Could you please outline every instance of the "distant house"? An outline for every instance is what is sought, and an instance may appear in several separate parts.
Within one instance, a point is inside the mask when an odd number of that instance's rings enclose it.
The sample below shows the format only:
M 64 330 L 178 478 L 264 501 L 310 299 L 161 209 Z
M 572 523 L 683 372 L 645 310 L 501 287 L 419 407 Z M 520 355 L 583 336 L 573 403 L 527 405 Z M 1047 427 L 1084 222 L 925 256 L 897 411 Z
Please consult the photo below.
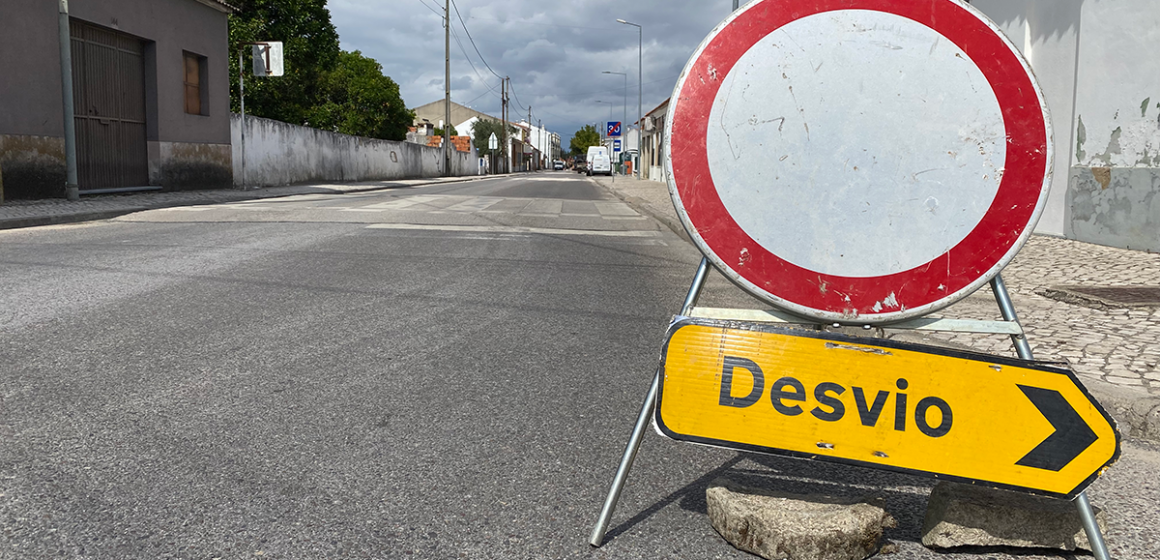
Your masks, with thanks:
M 492 116 L 451 101 L 451 123 L 457 133 L 465 135 L 471 134 L 471 128 L 476 121 L 482 119 L 490 120 L 498 123 L 501 119 Z M 412 108 L 415 114 L 415 121 L 419 123 L 426 121 L 435 124 L 435 128 L 443 128 L 443 123 L 446 117 L 444 99 Z
M 78 166 L 78 181 L 81 192 L 154 186 L 172 189 L 229 187 L 232 183 L 228 65 L 229 50 L 227 16 L 234 8 L 220 0 L 87 0 L 69 2 L 74 111 Z M 66 178 L 58 2 L 41 0 L 2 0 L 0 8 L 0 130 L 0 165 L 8 198 L 62 197 Z

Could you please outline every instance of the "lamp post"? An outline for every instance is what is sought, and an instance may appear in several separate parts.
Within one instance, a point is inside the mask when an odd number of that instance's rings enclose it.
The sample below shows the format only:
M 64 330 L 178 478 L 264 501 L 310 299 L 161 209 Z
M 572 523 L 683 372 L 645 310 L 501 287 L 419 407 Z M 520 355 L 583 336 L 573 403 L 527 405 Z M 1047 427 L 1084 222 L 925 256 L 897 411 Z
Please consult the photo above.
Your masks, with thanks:
M 624 76 L 625 87 L 624 88 L 624 103 L 623 107 L 624 115 L 622 125 L 622 137 L 625 139 L 623 143 L 623 148 L 626 152 L 628 150 L 627 139 L 627 132 L 630 128 L 627 123 L 627 74 L 619 72 L 603 71 L 602 74 L 612 74 Z M 638 135 L 638 144 L 639 142 L 639 133 Z
M 642 82 L 642 61 L 643 31 L 640 25 L 621 19 L 616 19 L 618 23 L 634 26 L 638 28 L 638 127 L 638 159 L 640 156 L 640 147 L 642 143 L 643 120 L 642 109 L 643 83 Z M 637 179 L 641 178 L 639 160 L 636 171 Z

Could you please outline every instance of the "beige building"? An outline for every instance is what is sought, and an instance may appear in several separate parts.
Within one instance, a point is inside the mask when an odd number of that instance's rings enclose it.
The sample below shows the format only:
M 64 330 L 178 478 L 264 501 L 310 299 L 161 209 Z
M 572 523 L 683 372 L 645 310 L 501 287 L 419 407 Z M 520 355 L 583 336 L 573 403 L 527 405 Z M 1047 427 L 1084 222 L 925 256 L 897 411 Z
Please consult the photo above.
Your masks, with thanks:
M 471 135 L 470 126 L 476 119 L 488 119 L 499 123 L 500 119 L 451 101 L 451 122 L 457 133 L 464 135 Z M 443 99 L 411 109 L 415 112 L 415 123 L 422 123 L 426 121 L 433 124 L 435 128 L 442 128 L 442 124 L 446 117 L 444 100 Z
M 658 106 L 646 114 L 642 122 L 643 138 L 640 155 L 642 178 L 662 182 L 667 182 L 664 161 L 664 138 L 665 121 L 669 103 L 668 98 Z

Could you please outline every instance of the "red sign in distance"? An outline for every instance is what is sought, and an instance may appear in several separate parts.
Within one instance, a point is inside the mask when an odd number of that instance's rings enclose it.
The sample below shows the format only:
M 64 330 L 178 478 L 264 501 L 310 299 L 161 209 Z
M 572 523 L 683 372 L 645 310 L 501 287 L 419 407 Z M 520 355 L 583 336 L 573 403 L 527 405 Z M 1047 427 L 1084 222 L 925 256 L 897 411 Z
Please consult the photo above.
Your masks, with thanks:
M 757 0 L 730 16 L 704 40 L 684 69 L 669 106 L 665 139 L 670 193 L 682 222 L 699 248 L 725 275 L 758 297 L 793 314 L 825 321 L 883 324 L 920 316 L 950 305 L 988 282 L 1011 260 L 1029 237 L 1043 208 L 1050 183 L 1052 137 L 1046 103 L 1025 60 L 989 19 L 959 0 Z

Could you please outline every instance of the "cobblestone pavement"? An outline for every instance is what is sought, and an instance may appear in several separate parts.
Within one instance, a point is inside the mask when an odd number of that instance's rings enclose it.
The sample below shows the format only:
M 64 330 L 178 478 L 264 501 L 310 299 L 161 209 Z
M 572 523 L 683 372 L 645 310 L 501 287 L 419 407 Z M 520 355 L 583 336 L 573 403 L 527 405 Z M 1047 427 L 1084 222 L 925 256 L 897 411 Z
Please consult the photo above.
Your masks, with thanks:
M 324 183 L 262 188 L 248 190 L 226 189 L 190 191 L 132 193 L 119 194 L 84 195 L 77 202 L 60 199 L 28 200 L 8 200 L 0 205 L 0 229 L 100 219 L 142 210 L 193 205 L 222 203 L 305 194 L 337 194 L 403 187 L 442 182 L 455 182 L 473 179 L 477 177 L 454 177 L 407 180 L 348 183 Z
M 1089 388 L 1120 420 L 1122 430 L 1160 440 L 1160 331 L 1160 307 L 1114 308 L 1103 309 L 1055 300 L 1040 294 L 1047 288 L 1060 285 L 1160 287 L 1160 254 L 1126 250 L 1035 234 L 1002 273 L 1036 359 L 1048 361 L 1066 361 Z M 622 198 L 676 230 L 682 229 L 664 183 L 619 177 L 613 181 L 605 177 L 596 180 Z M 987 353 L 1015 356 L 1010 339 L 1004 336 L 944 333 L 935 333 L 921 337 L 924 341 L 965 346 Z M 1002 318 L 989 286 L 984 288 L 936 315 L 947 317 L 996 320 Z M 1134 409 L 1132 422 L 1127 422 L 1117 410 Z M 1099 389 L 1103 382 L 1118 387 L 1114 394 Z
M 1095 378 L 1115 385 L 1137 388 L 1152 395 L 1160 395 L 1160 307 L 1099 309 L 1055 300 L 1040 294 L 1044 288 L 1059 285 L 1110 286 L 1160 286 L 1160 255 L 1106 247 L 1069 240 L 1037 235 L 1032 237 L 1008 267 L 1002 273 L 1037 359 L 1068 362 L 1082 378 Z M 999 318 L 989 287 L 974 294 L 962 303 L 944 311 L 942 315 L 976 318 Z M 990 353 L 1011 353 L 1011 343 L 1000 338 L 975 335 L 946 336 L 950 341 L 968 345 Z

